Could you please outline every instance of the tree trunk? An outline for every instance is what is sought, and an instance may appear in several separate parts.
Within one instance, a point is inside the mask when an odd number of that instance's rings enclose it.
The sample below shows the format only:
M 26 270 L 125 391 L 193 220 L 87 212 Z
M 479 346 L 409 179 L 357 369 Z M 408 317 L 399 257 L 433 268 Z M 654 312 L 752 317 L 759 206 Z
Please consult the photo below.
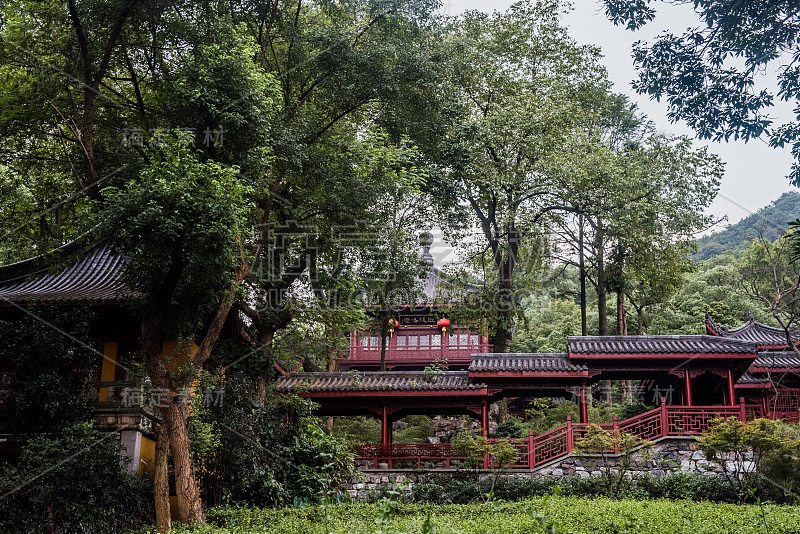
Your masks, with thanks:
M 163 425 L 158 425 L 155 430 L 156 436 L 156 443 L 154 465 L 154 490 L 156 522 L 156 528 L 159 532 L 166 533 L 171 529 L 171 514 L 169 498 L 168 460 L 169 450 L 169 438 Z
M 603 336 L 608 335 L 607 300 L 607 290 L 605 274 L 604 250 L 604 231 L 601 223 L 598 219 L 596 227 L 593 246 L 595 251 L 596 257 L 597 280 L 596 287 L 598 299 L 597 310 L 598 308 L 598 335 Z M 601 380 L 601 386 L 602 390 L 601 395 L 601 399 L 605 397 L 610 407 L 612 404 L 612 382 L 609 380 Z
M 203 514 L 191 461 L 189 439 L 182 407 L 176 403 L 175 391 L 162 352 L 162 334 L 158 325 L 160 315 L 153 311 L 142 333 L 142 350 L 147 370 L 154 388 L 160 395 L 159 406 L 173 455 L 174 470 L 177 500 L 177 516 L 180 521 L 189 524 L 204 521 Z
M 328 345 L 328 359 L 327 372 L 339 372 L 339 359 L 340 355 L 338 347 L 339 338 L 341 334 L 337 327 L 332 326 L 327 329 Z
M 192 465 L 188 432 L 185 422 L 182 408 L 172 400 L 168 406 L 160 408 L 169 436 L 170 447 L 172 451 L 177 499 L 177 514 L 180 521 L 187 524 L 201 523 L 205 521 Z
M 624 297 L 624 293 L 620 291 L 617 294 L 617 324 L 618 334 L 622 336 L 627 336 L 627 323 L 625 305 Z
M 642 308 L 637 308 L 637 335 L 643 335 L 643 312 Z
M 86 187 L 87 195 L 93 199 L 100 199 L 96 171 L 94 165 L 94 148 L 93 143 L 95 92 L 93 88 L 87 86 L 84 91 L 84 107 L 83 122 L 81 132 L 81 142 L 83 146 Z
M 513 306 L 512 275 L 513 263 L 510 260 L 502 262 L 500 270 L 500 277 L 496 299 L 496 308 L 497 319 L 494 330 L 490 338 L 493 352 L 504 353 L 510 351 L 510 343 L 512 339 L 513 315 Z
M 381 339 L 380 367 L 381 372 L 386 370 L 385 362 L 387 343 L 388 325 L 386 321 L 384 321 L 380 331 Z
M 584 229 L 583 214 L 579 218 L 579 238 L 578 243 L 579 251 L 579 268 L 580 290 L 581 333 L 582 336 L 588 336 L 587 315 L 586 292 L 586 275 L 585 262 L 584 239 Z
M 597 284 L 599 324 L 598 327 L 598 335 L 603 336 L 608 335 L 607 304 L 607 292 L 605 275 L 604 252 L 604 239 L 602 227 L 598 224 L 595 237 L 596 262 L 597 268 Z
M 261 356 L 262 360 L 258 368 L 258 372 L 256 378 L 256 394 L 258 402 L 263 405 L 266 401 L 268 385 L 271 375 L 271 365 L 272 361 L 271 356 L 275 330 L 266 327 L 261 333 Z

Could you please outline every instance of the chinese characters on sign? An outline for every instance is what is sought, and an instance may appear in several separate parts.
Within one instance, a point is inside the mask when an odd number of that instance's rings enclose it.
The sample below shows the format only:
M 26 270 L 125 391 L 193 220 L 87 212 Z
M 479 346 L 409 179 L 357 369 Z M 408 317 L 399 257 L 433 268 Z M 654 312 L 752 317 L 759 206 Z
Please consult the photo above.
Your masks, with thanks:
M 437 322 L 437 318 L 433 316 L 427 315 L 399 314 L 398 319 L 401 326 L 436 326 Z

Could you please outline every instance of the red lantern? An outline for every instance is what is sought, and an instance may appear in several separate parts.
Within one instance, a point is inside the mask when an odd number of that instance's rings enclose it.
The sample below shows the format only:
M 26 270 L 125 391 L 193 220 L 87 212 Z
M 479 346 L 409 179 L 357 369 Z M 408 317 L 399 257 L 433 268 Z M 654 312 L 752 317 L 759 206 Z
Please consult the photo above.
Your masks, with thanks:
M 399 327 L 399 323 L 397 320 L 393 319 L 389 319 L 388 322 L 390 336 L 391 338 L 394 330 L 394 329 Z
M 437 326 L 441 328 L 443 333 L 445 332 L 447 327 L 451 324 L 450 320 L 445 318 L 443 318 L 438 320 L 437 325 Z

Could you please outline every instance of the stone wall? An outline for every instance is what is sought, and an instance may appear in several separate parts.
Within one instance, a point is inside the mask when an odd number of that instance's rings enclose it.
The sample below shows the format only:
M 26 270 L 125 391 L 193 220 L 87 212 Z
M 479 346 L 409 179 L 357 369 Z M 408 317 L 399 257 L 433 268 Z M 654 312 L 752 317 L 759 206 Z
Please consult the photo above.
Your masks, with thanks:
M 722 476 L 721 468 L 707 461 L 694 438 L 675 438 L 660 438 L 652 447 L 640 449 L 634 452 L 630 472 L 648 472 L 659 478 L 670 472 L 691 473 L 714 476 Z M 368 501 L 372 494 L 395 488 L 397 484 L 405 484 L 409 490 L 414 484 L 426 481 L 430 477 L 446 473 L 453 473 L 452 470 L 434 468 L 422 471 L 416 470 L 373 470 L 363 471 L 359 479 L 351 481 L 346 488 L 351 497 Z M 532 471 L 512 471 L 502 476 L 506 478 L 526 478 L 536 476 L 568 477 L 577 476 L 584 478 L 601 475 L 602 458 L 595 456 L 582 457 L 575 455 L 570 455 L 541 466 Z M 608 455 L 609 465 L 612 469 L 619 460 L 619 456 Z M 752 464 L 747 463 L 742 467 L 746 470 L 752 469 Z M 730 462 L 727 468 L 731 471 L 735 471 L 735 466 Z
M 658 440 L 652 448 L 645 448 L 635 451 L 633 455 L 633 464 L 629 470 L 636 472 L 648 472 L 659 478 L 671 471 L 678 471 L 686 473 L 711 474 L 721 475 L 722 471 L 717 465 L 709 463 L 694 438 L 681 438 L 675 437 Z M 584 478 L 591 476 L 599 476 L 603 461 L 599 456 L 580 457 L 575 455 L 569 455 L 559 460 L 539 467 L 534 471 L 543 475 L 558 476 L 580 476 Z M 613 468 L 619 460 L 619 456 L 609 455 L 609 466 Z M 728 469 L 735 471 L 735 467 L 729 463 Z M 745 471 L 753 467 L 744 465 Z

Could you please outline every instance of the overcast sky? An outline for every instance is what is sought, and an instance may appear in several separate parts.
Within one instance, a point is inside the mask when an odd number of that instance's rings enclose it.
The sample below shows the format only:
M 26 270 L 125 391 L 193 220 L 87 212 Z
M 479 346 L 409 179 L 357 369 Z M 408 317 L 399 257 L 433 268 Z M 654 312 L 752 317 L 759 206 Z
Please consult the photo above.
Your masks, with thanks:
M 660 131 L 677 135 L 687 135 L 695 139 L 694 132 L 683 123 L 671 123 L 666 116 L 666 106 L 634 92 L 629 83 L 636 77 L 631 57 L 631 45 L 637 40 L 650 41 L 665 28 L 679 34 L 698 21 L 690 6 L 677 6 L 657 3 L 658 17 L 639 32 L 632 32 L 607 22 L 599 0 L 573 0 L 574 10 L 562 19 L 574 38 L 582 43 L 593 44 L 602 48 L 605 64 L 615 91 L 627 94 L 654 123 Z M 742 141 L 723 143 L 695 141 L 699 144 L 706 144 L 727 164 L 719 195 L 710 209 L 715 216 L 727 215 L 731 223 L 735 222 L 767 204 L 792 188 L 786 179 L 792 160 L 790 151 L 772 149 L 762 140 L 753 140 L 746 144 Z M 492 2 L 476 0 L 444 0 L 446 12 L 454 16 L 468 9 L 478 9 L 488 12 L 505 9 L 513 3 L 509 0 L 497 0 Z M 791 105 L 786 105 L 772 114 L 781 122 L 792 120 Z M 774 74 L 764 79 L 765 86 L 774 87 Z

